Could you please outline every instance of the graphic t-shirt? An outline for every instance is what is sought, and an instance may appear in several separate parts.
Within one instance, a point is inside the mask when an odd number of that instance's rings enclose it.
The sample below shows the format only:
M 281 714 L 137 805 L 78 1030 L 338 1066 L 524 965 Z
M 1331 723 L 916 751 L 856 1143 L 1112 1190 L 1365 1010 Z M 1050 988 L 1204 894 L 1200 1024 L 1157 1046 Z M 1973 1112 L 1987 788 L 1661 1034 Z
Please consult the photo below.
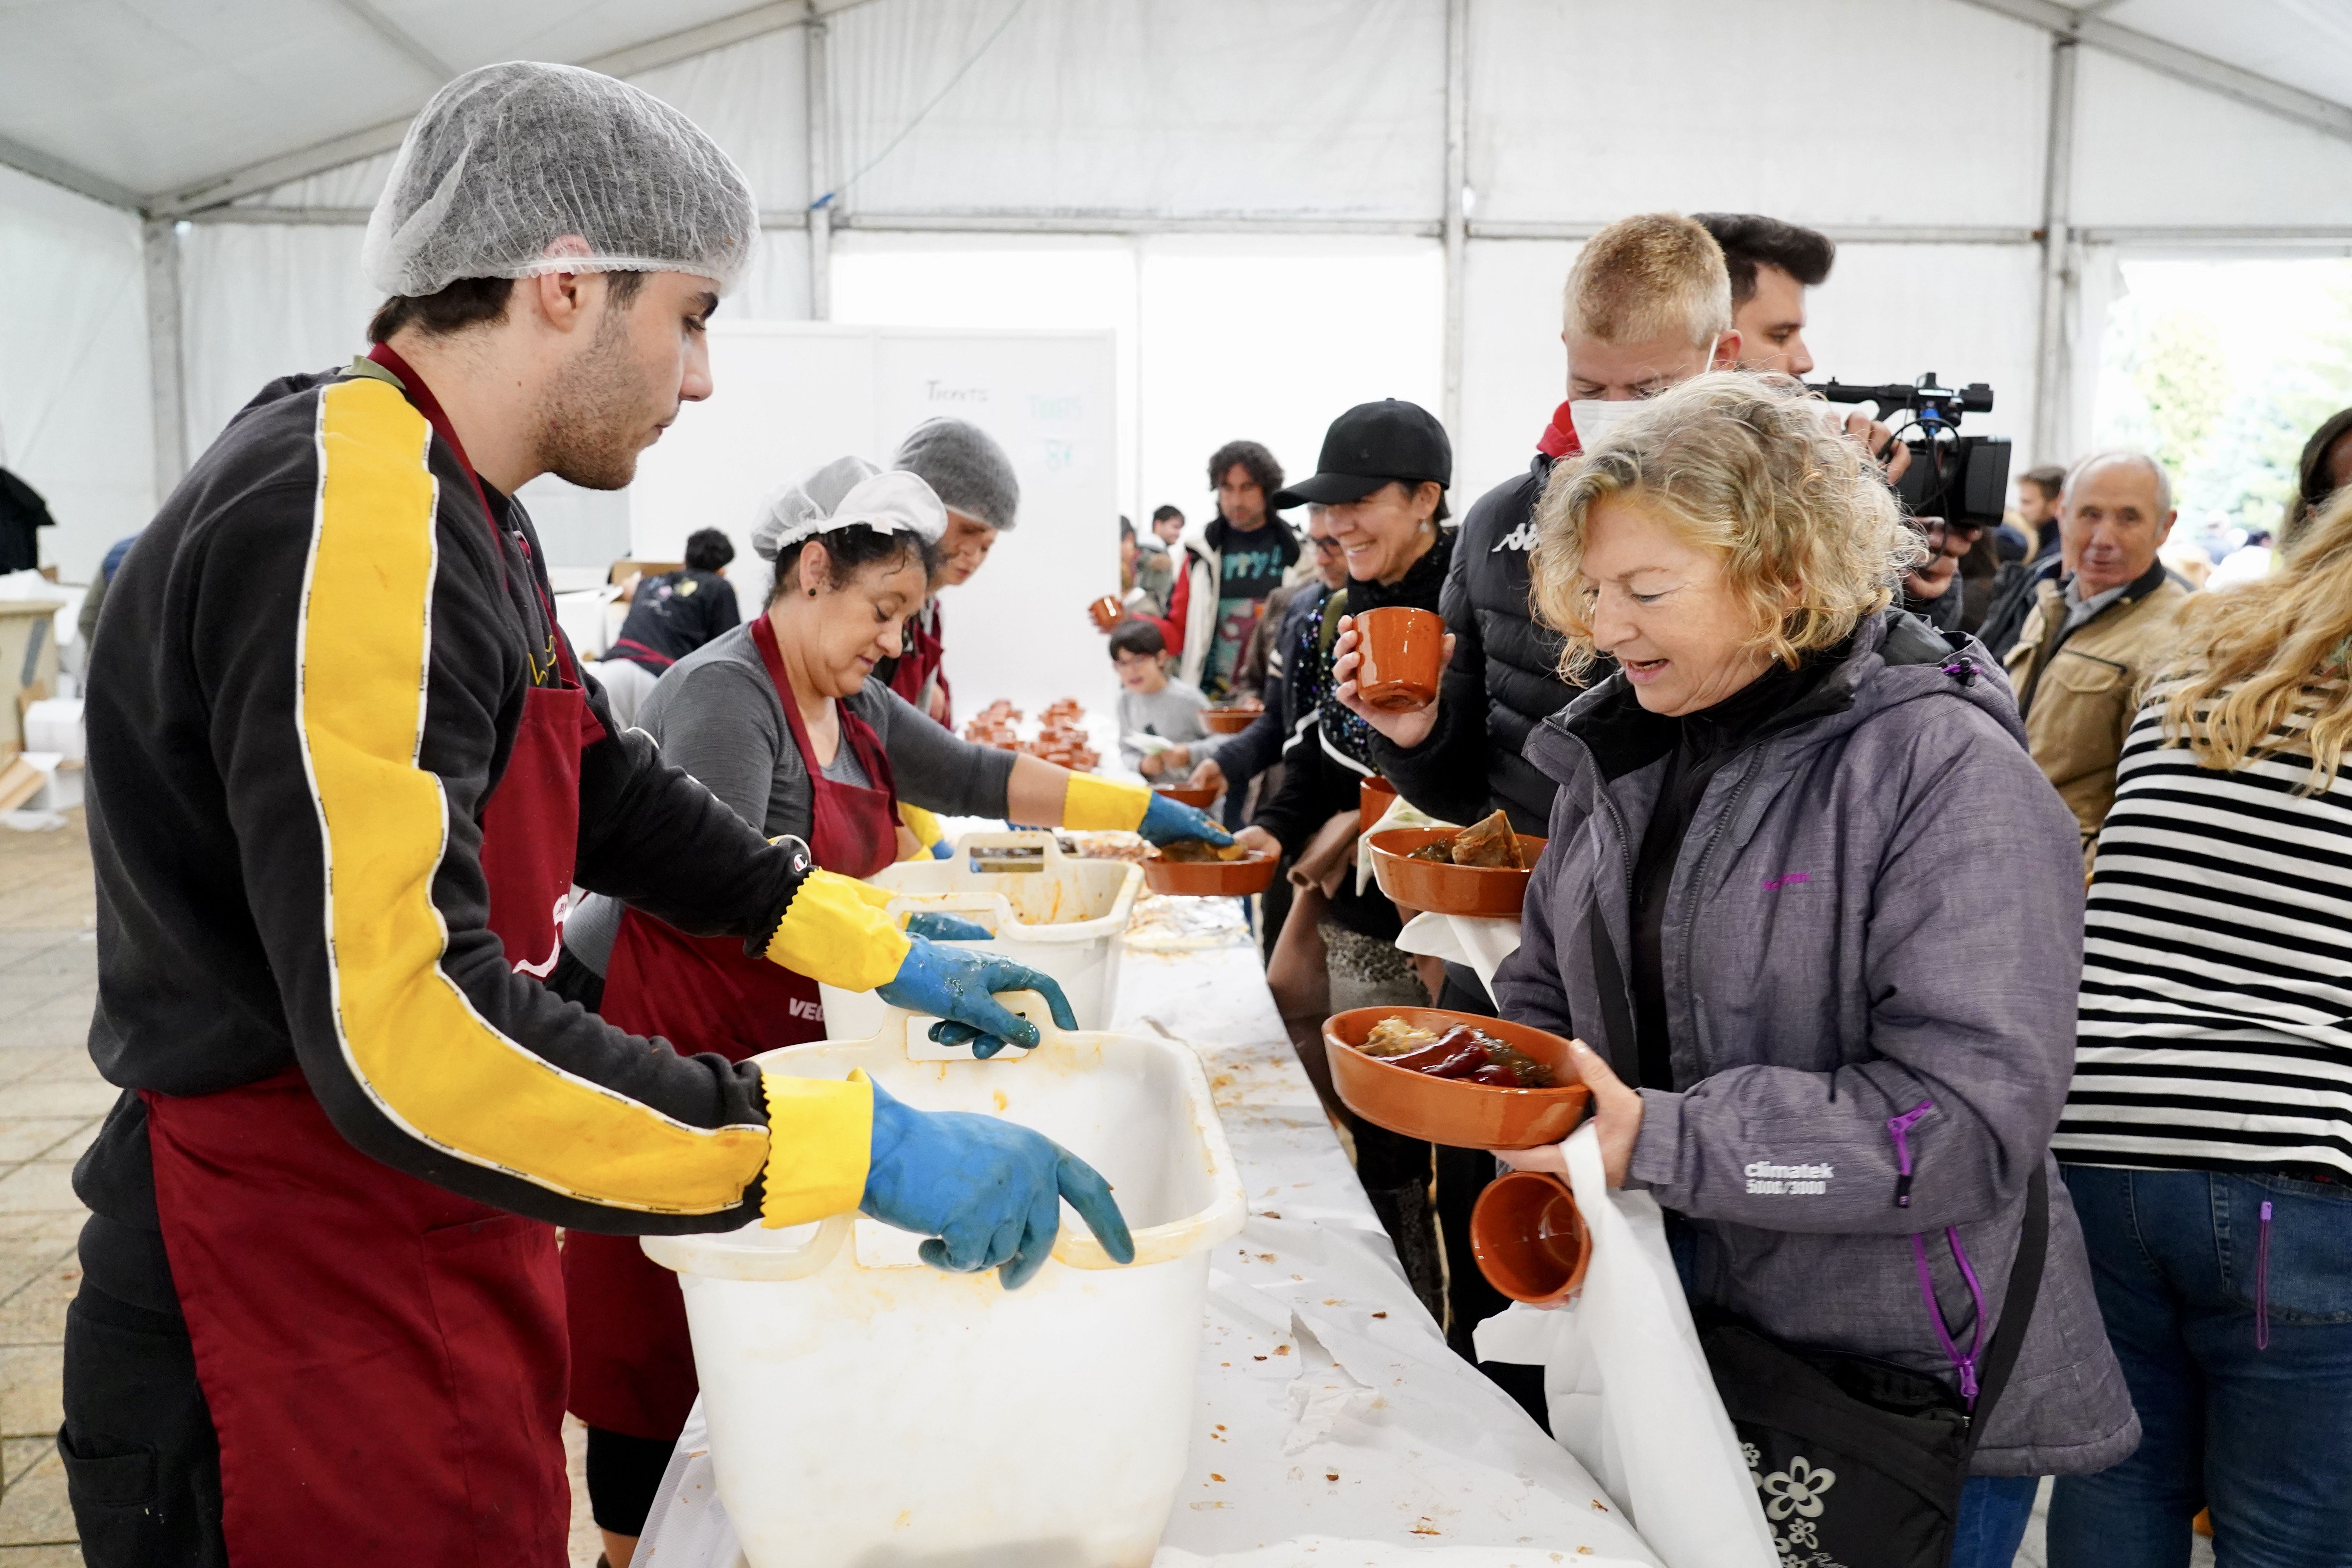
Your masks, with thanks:
M 1202 688 L 1213 699 L 1229 695 L 1233 673 L 1269 594 L 1281 585 L 1285 571 L 1299 553 L 1296 540 L 1279 521 L 1272 519 L 1255 531 L 1246 533 L 1222 526 L 1223 571 L 1214 634 L 1202 673 Z

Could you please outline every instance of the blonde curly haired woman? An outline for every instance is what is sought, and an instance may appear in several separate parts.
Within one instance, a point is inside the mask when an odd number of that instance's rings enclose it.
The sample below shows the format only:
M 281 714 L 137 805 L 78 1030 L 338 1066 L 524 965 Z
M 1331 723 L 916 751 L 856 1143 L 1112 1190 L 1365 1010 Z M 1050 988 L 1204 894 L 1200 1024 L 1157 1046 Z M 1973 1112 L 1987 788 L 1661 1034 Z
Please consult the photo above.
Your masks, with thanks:
M 2343 1563 L 2352 1535 L 2352 493 L 2342 492 L 2294 536 L 2272 578 L 2194 597 L 2182 610 L 2171 678 L 2152 689 L 2128 735 L 2091 887 L 2074 1079 L 2056 1142 L 2089 1242 L 2098 1297 L 2147 1437 L 2132 1458 L 2097 1476 L 2066 1479 L 2053 1499 L 2050 1562 L 2060 1568 L 2150 1568 L 2187 1562 L 2191 1516 L 2210 1504 L 2221 1564 Z
M 1983 649 L 1892 607 L 1892 584 L 1920 550 L 1885 485 L 1790 382 L 1717 373 L 1664 394 L 1553 477 L 1538 510 L 1533 583 L 1538 613 L 1564 637 L 1570 678 L 1612 672 L 1532 733 L 1525 754 L 1561 784 L 1523 915 L 1523 945 L 1496 977 L 1503 1016 L 1578 1037 L 1609 1180 L 1647 1189 L 1664 1208 L 1695 1309 L 1806 1356 L 1842 1352 L 1939 1381 L 1953 1417 L 1970 1416 L 2039 1171 L 2048 1190 L 2042 1274 L 2013 1375 L 1976 1431 L 1965 1487 L 1955 1458 L 1939 1507 L 1960 1568 L 2008 1563 L 2026 1526 L 2038 1475 L 2111 1465 L 2137 1439 L 2128 1402 L 2098 1321 L 2080 1234 L 2048 1152 L 2071 1062 L 2083 900 L 2075 827 L 2028 755 L 2010 690 Z M 1829 1550 L 1844 1500 L 1822 1487 L 1773 1530 L 1799 1563 Z M 1519 1154 L 1513 1163 L 1559 1170 L 1557 1149 Z M 1839 1465 L 1848 1497 L 1864 1489 L 1859 1465 Z

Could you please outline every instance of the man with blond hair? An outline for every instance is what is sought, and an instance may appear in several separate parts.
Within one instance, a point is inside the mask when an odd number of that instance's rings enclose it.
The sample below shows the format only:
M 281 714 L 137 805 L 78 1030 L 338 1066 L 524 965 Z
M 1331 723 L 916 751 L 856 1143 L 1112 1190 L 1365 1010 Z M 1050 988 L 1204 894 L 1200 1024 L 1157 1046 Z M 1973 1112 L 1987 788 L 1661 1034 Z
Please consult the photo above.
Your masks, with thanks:
M 2158 556 L 2176 517 L 2168 477 L 2159 463 L 2138 450 L 2109 449 L 2082 458 L 2066 476 L 2058 511 L 2059 572 L 2037 584 L 2034 604 L 2006 663 L 2032 756 L 2079 820 L 2087 868 L 2116 790 L 2116 767 L 2142 689 L 2170 648 L 2176 615 L 2190 591 L 2169 574 Z

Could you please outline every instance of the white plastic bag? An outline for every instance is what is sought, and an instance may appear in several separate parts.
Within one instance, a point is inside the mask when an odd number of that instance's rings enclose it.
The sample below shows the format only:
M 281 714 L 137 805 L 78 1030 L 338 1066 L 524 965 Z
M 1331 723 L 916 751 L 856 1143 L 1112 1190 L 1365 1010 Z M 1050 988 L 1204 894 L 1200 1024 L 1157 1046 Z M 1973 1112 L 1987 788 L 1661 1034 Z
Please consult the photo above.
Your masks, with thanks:
M 1779 1562 L 1740 1447 L 1712 1381 L 1665 1241 L 1659 1205 L 1643 1192 L 1612 1192 L 1606 1186 L 1595 1125 L 1589 1121 L 1563 1144 L 1576 1202 L 1592 1239 L 1591 1259 L 1580 1297 L 1569 1308 L 1548 1310 L 1519 1304 L 1477 1326 L 1475 1336 L 1479 1359 L 1543 1365 L 1554 1435 L 1627 1510 L 1643 1540 L 1669 1568 L 1773 1568 Z

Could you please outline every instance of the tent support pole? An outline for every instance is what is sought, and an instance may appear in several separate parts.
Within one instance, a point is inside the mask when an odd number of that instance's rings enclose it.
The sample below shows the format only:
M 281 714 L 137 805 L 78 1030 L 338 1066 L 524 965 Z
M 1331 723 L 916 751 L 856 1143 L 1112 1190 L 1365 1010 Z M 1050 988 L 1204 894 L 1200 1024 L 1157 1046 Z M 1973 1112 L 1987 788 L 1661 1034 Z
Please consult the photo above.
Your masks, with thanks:
M 830 262 L 833 193 L 830 142 L 830 26 L 818 16 L 809 22 L 804 32 L 806 79 L 806 138 L 808 148 L 811 204 L 807 214 L 810 320 L 830 320 Z
M 2042 258 L 2033 432 L 2033 459 L 2040 464 L 2066 461 L 2074 371 L 2066 331 L 2077 280 L 2072 245 L 2071 202 L 2075 114 L 2077 40 L 2069 33 L 2053 37 L 2041 237 Z
M 1469 0 L 1446 0 L 1447 58 L 1444 221 L 1443 235 L 1445 297 L 1443 354 L 1443 421 L 1458 441 L 1461 429 L 1464 354 L 1466 229 L 1468 20 Z
M 168 218 L 147 221 L 142 226 L 151 383 L 151 407 L 155 502 L 159 507 L 178 483 L 188 467 L 184 410 L 184 348 L 179 226 Z

